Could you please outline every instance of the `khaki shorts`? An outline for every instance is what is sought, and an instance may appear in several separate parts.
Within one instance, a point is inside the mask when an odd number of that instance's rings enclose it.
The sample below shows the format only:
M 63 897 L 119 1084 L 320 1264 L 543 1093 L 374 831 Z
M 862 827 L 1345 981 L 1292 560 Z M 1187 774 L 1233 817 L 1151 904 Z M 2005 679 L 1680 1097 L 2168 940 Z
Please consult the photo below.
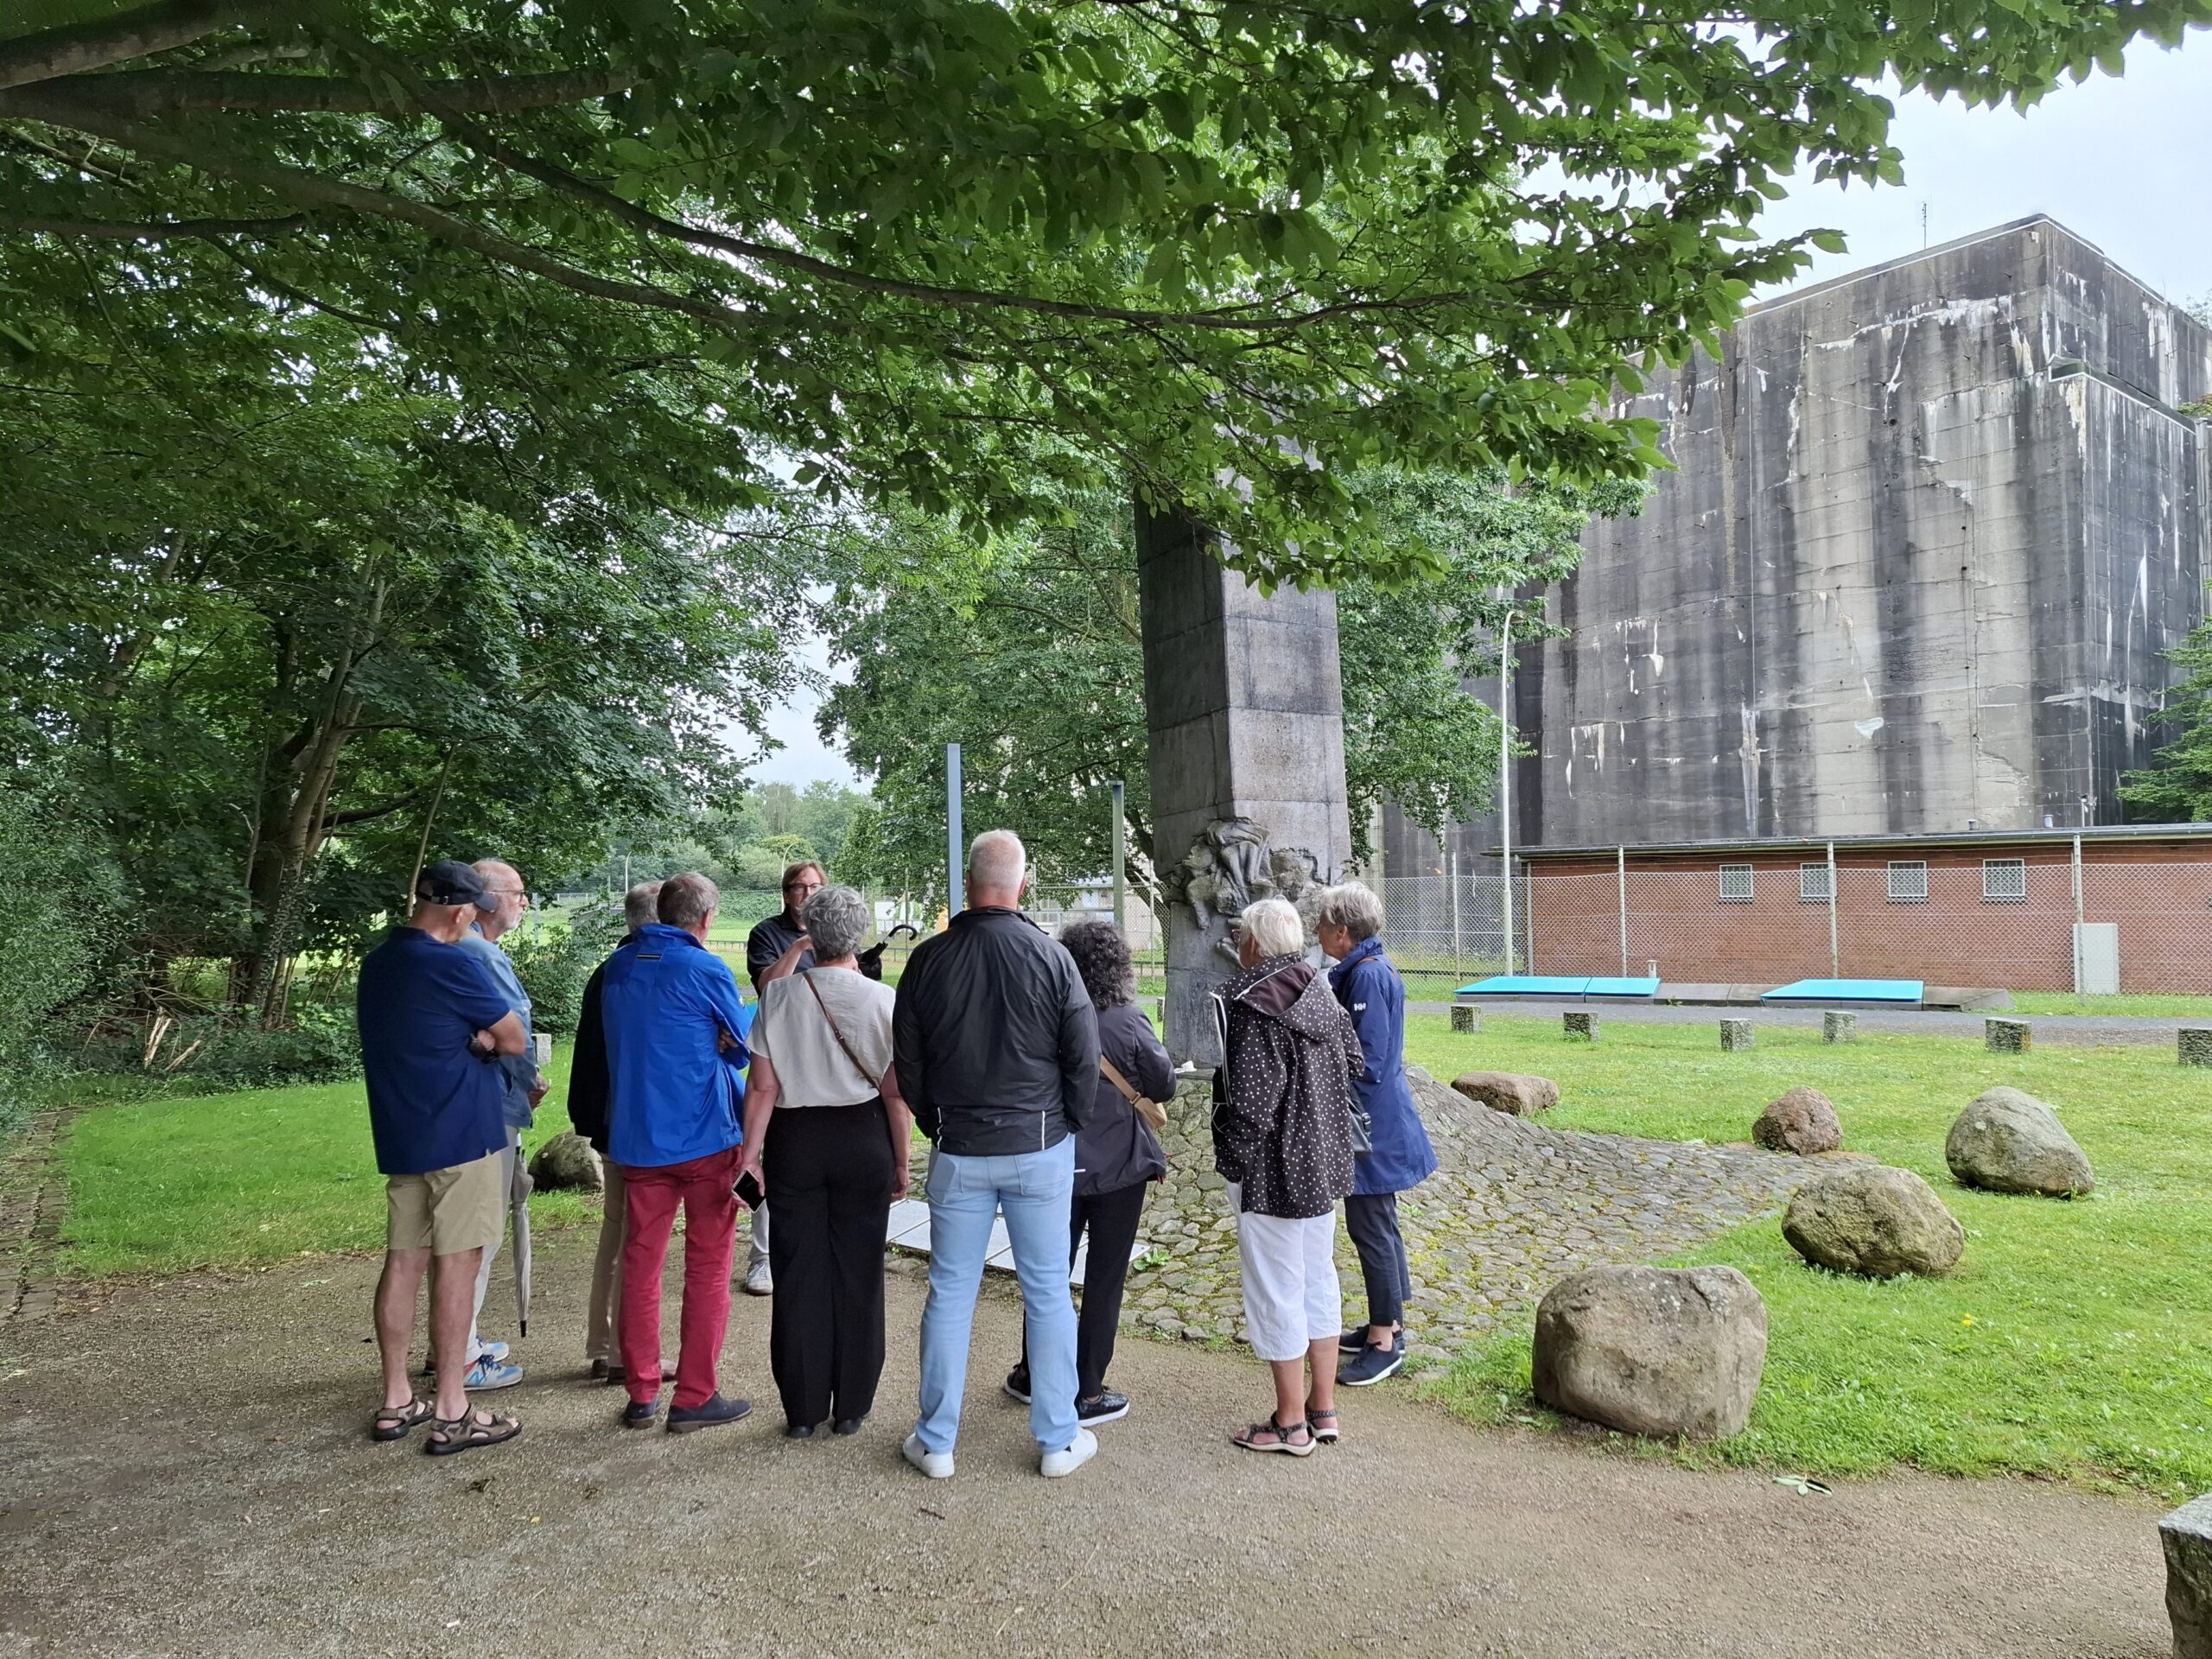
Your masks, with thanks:
M 493 1246 L 500 1236 L 505 1206 L 503 1152 L 495 1150 L 468 1164 L 416 1174 L 389 1176 L 387 1249 L 392 1251 L 426 1249 L 441 1256 Z

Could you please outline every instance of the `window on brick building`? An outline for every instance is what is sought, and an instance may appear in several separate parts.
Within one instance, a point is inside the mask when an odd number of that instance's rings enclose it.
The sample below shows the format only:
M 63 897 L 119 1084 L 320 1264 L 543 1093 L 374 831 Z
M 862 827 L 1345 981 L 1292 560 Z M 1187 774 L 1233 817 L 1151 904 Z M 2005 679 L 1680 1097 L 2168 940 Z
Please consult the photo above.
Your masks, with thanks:
M 1887 898 L 1891 902 L 1907 903 L 1925 903 L 1929 897 L 1928 865 L 1923 861 L 1898 861 L 1887 863 Z
M 1754 899 L 1753 867 L 1747 864 L 1724 864 L 1719 868 L 1719 897 L 1720 900 L 1729 902 L 1750 902 Z
M 1800 902 L 1827 904 L 1831 895 L 1831 874 L 1829 866 L 1825 862 L 1801 864 L 1799 874 Z
M 1983 897 L 1986 902 L 2023 902 L 2028 898 L 2024 861 L 2021 859 L 1989 859 L 1983 861 Z

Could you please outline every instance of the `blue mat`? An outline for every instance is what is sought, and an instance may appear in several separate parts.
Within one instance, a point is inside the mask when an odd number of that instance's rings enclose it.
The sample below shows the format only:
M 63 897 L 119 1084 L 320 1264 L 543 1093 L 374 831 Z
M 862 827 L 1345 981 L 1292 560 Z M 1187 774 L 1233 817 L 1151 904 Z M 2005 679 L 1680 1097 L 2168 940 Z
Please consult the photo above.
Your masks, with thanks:
M 1655 978 L 1593 977 L 1570 976 L 1514 975 L 1496 976 L 1458 988 L 1454 995 L 1503 996 L 1649 998 L 1655 995 L 1661 982 Z
M 1923 981 L 1817 978 L 1802 980 L 1764 992 L 1762 1001 L 1848 1001 L 1918 1005 L 1923 998 Z

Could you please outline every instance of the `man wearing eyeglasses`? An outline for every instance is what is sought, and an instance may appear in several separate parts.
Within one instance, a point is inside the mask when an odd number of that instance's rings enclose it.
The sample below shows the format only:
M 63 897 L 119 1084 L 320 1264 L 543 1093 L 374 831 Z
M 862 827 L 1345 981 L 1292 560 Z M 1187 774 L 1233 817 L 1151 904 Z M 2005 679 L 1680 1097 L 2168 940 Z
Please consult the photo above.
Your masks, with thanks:
M 496 942 L 519 922 L 531 906 L 527 890 L 518 873 L 506 861 L 486 858 L 471 866 L 499 906 L 480 915 L 457 943 L 481 964 L 527 1033 L 531 1030 L 531 1003 L 507 955 Z M 533 1123 L 535 1108 L 547 1090 L 547 1082 L 537 1069 L 534 1039 L 523 1052 L 497 1059 L 502 1076 L 501 1110 L 506 1141 L 502 1154 L 502 1195 L 512 1192 L 519 1160 L 520 1135 Z M 484 1254 L 475 1287 L 471 1331 L 471 1362 L 465 1387 L 479 1391 L 506 1388 L 522 1381 L 523 1368 L 509 1362 L 506 1344 L 484 1340 L 478 1325 L 499 1245 L 497 1237 Z
M 762 920 L 749 933 L 747 949 L 747 969 L 756 1002 L 765 984 L 813 966 L 812 947 L 799 918 L 803 906 L 826 882 L 826 873 L 819 861 L 804 861 L 787 865 L 781 878 L 784 912 Z M 753 1210 L 749 1256 L 742 1287 L 750 1295 L 772 1295 L 773 1286 L 768 1255 L 769 1217 L 766 1203 Z

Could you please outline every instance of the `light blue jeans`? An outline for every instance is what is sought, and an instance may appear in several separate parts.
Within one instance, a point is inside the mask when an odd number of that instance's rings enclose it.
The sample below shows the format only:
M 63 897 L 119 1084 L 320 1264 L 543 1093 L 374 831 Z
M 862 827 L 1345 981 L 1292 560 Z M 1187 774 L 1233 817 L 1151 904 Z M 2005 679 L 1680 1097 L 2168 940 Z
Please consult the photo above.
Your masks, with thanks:
M 1046 1151 L 993 1157 L 936 1156 L 928 1185 L 931 1225 L 928 1296 L 921 1324 L 919 1414 L 915 1431 L 926 1451 L 949 1454 L 955 1449 L 969 1362 L 974 1310 L 995 1217 L 1002 1212 L 1025 1304 L 1031 1380 L 1031 1426 L 1040 1449 L 1055 1452 L 1072 1445 L 1079 1427 L 1074 1407 L 1077 1392 L 1077 1323 L 1070 1290 L 1067 1247 L 1077 1143 L 1071 1135 Z

